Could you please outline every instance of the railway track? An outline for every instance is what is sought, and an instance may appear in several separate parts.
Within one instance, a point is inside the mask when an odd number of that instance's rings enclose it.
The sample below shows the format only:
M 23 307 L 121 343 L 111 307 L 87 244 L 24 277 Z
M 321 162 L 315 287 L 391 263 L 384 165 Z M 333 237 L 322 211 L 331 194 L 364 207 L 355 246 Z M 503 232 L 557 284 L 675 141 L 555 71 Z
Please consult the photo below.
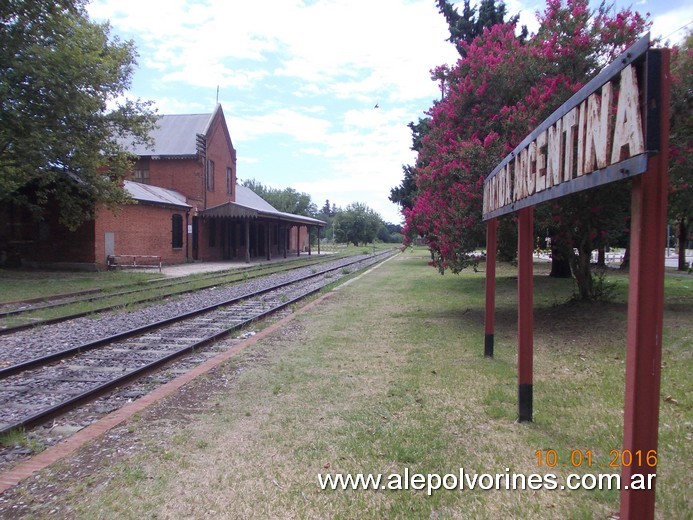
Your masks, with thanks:
M 109 311 L 126 305 L 141 304 L 159 300 L 165 297 L 183 294 L 215 286 L 242 282 L 272 273 L 288 271 L 308 266 L 319 265 L 340 257 L 333 257 L 307 261 L 293 261 L 289 264 L 274 264 L 214 273 L 175 280 L 167 279 L 157 279 L 147 282 L 120 286 L 107 291 L 98 289 L 62 295 L 52 298 L 29 300 L 0 305 L 0 336 L 42 325 L 57 323 L 99 312 Z M 64 308 L 57 317 L 45 317 L 45 313 Z M 69 307 L 82 307 L 88 303 L 88 310 L 70 310 Z M 108 300 L 102 306 L 95 303 L 104 300 Z
M 342 278 L 376 263 L 390 256 L 391 252 L 339 260 L 319 269 L 314 267 L 298 276 L 247 289 L 244 293 L 143 325 L 53 350 L 43 355 L 23 360 L 20 354 L 4 355 L 0 362 L 0 434 L 33 427 L 154 371 L 187 353 L 196 352 L 253 322 L 294 304 Z M 65 343 L 56 337 L 53 343 Z

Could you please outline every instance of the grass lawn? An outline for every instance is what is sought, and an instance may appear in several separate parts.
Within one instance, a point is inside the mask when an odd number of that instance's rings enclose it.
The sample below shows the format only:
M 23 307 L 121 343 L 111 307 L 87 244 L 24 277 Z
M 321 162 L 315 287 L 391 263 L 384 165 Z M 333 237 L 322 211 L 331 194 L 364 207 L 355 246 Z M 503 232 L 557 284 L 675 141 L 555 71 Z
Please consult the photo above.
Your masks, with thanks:
M 622 447 L 627 276 L 611 274 L 618 296 L 616 302 L 593 305 L 565 304 L 573 289 L 571 281 L 549 279 L 546 267 L 535 267 L 534 423 L 517 424 L 516 325 L 516 270 L 509 266 L 498 266 L 496 358 L 483 358 L 484 271 L 441 276 L 427 264 L 425 251 L 407 251 L 333 294 L 313 310 L 298 315 L 287 328 L 262 340 L 230 363 L 149 411 L 126 427 L 127 445 L 141 448 L 110 455 L 86 477 L 66 478 L 59 465 L 43 477 L 54 484 L 52 499 L 34 508 L 38 515 L 56 508 L 81 518 L 605 518 L 618 511 L 618 491 L 576 490 L 438 490 L 428 496 L 425 490 L 320 490 L 318 473 L 415 473 L 460 474 L 489 473 L 556 474 L 560 485 L 569 473 L 620 473 L 620 467 L 609 467 L 611 451 Z M 690 477 L 692 422 L 691 405 L 693 278 L 667 276 L 657 481 L 657 515 L 661 518 L 684 518 L 691 514 Z M 569 465 L 574 452 L 592 456 L 592 467 Z M 558 466 L 546 467 L 547 450 L 556 450 Z M 29 490 L 21 496 L 26 503 L 36 499 Z
M 160 274 L 156 274 L 126 271 L 86 272 L 44 271 L 0 269 L 0 303 L 52 296 L 93 289 L 106 289 L 127 284 L 143 283 L 154 278 L 161 278 Z

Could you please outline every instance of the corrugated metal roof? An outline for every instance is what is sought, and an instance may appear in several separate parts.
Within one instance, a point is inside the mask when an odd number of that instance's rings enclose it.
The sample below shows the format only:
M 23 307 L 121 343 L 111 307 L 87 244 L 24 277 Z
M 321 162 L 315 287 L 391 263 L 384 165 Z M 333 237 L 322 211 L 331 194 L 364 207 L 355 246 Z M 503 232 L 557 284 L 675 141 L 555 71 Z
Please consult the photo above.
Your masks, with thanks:
M 235 194 L 236 192 L 235 202 L 246 207 L 262 211 L 278 212 L 279 211 L 249 188 L 241 185 L 235 185 Z
M 120 145 L 133 154 L 140 156 L 163 156 L 167 157 L 184 156 L 193 156 L 197 154 L 196 139 L 197 134 L 206 134 L 209 125 L 214 113 L 209 114 L 195 114 L 163 115 L 158 118 L 156 128 L 149 134 L 154 142 L 153 148 L 148 148 L 142 144 L 136 144 L 129 140 L 123 140 Z
M 229 202 L 201 211 L 201 215 L 206 217 L 219 218 L 227 217 L 228 218 L 267 218 L 303 224 L 322 226 L 327 225 L 324 221 L 300 215 L 296 215 L 279 211 L 247 187 L 236 185 L 236 202 Z
M 143 184 L 126 180 L 124 182 L 124 189 L 129 193 L 132 198 L 141 202 L 186 208 L 192 208 L 186 202 L 186 197 L 178 192 L 160 187 Z

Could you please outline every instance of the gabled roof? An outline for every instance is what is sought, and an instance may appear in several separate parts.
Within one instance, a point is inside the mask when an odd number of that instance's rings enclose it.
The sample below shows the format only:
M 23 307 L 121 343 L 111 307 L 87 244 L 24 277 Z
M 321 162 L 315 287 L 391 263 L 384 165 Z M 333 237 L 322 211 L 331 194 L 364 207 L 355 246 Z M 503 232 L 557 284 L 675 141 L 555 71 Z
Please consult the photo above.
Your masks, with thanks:
M 143 144 L 124 141 L 120 144 L 131 153 L 138 156 L 188 157 L 197 155 L 196 138 L 197 133 L 205 136 L 214 114 L 195 114 L 163 115 L 159 116 L 156 127 L 149 135 L 155 141 L 152 149 Z
M 120 142 L 121 146 L 131 153 L 140 157 L 169 158 L 185 158 L 194 157 L 198 154 L 197 141 L 197 136 L 202 135 L 207 137 L 215 117 L 220 116 L 222 120 L 226 139 L 232 154 L 235 153 L 226 126 L 221 106 L 219 103 L 212 113 L 194 114 L 182 114 L 162 115 L 158 117 L 155 128 L 149 133 L 154 143 L 151 148 L 144 144 L 136 143 L 131 139 L 124 138 Z
M 214 218 L 266 218 L 300 224 L 322 226 L 327 225 L 324 221 L 300 215 L 296 215 L 279 211 L 247 187 L 236 185 L 236 202 L 229 202 L 201 211 L 200 214 L 205 217 Z
M 178 192 L 160 187 L 148 185 L 126 180 L 124 182 L 124 189 L 128 192 L 131 197 L 139 202 L 158 205 L 178 207 L 188 209 L 192 207 L 186 203 L 186 197 Z

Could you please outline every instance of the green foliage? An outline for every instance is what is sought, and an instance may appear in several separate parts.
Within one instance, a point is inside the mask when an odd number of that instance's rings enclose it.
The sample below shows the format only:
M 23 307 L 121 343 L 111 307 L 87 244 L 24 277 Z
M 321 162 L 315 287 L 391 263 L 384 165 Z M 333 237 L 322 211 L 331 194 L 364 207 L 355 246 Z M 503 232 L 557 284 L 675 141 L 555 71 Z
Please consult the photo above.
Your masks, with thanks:
M 416 182 L 416 167 L 409 165 L 403 165 L 404 177 L 401 184 L 390 191 L 389 200 L 394 203 L 399 205 L 401 209 L 411 209 L 414 204 L 414 200 L 416 196 L 417 189 Z
M 689 220 L 693 215 L 693 40 L 693 31 L 691 31 L 680 48 L 675 49 L 671 61 L 672 80 L 671 101 L 670 160 L 670 168 L 669 175 L 672 189 L 669 204 L 669 218 L 676 219 L 683 217 Z
M 489 28 L 497 24 L 509 23 L 516 24 L 519 19 L 519 14 L 505 21 L 506 7 L 504 1 L 488 0 L 481 0 L 477 11 L 477 7 L 470 7 L 470 0 L 465 0 L 461 16 L 449 0 L 437 0 L 439 12 L 444 15 L 449 27 L 450 36 L 449 41 L 454 44 L 462 57 L 466 56 L 465 48 L 462 43 L 470 44 L 475 38 L 483 33 L 484 28 Z M 527 37 L 527 28 L 523 26 L 522 38 Z
M 590 301 L 603 302 L 605 303 L 614 301 L 615 299 L 618 287 L 616 283 L 607 277 L 607 273 L 605 269 L 597 269 L 592 273 Z M 586 300 L 580 293 L 580 288 L 576 285 L 576 289 L 573 295 L 573 300 Z
M 672 53 L 671 68 L 672 72 L 670 146 L 670 168 L 669 172 L 670 192 L 668 209 L 669 219 L 676 224 L 679 243 L 679 270 L 686 270 L 685 259 L 685 249 L 688 242 L 689 230 L 693 216 L 693 31 L 689 31 L 683 44 Z
M 336 205 L 333 203 L 331 206 L 329 199 L 326 199 L 325 203 L 321 209 L 319 214 L 324 217 L 334 217 L 337 211 Z
M 11 203 L 29 209 L 38 221 L 48 203 L 57 203 L 61 222 L 71 229 L 92 218 L 96 205 L 102 203 L 112 207 L 130 201 L 120 182 L 130 167 L 130 157 L 120 148 L 119 139 L 127 136 L 139 142 L 146 142 L 155 119 L 146 101 L 118 101 L 129 87 L 136 56 L 133 42 L 111 37 L 109 25 L 90 22 L 84 9 L 85 0 L 8 0 L 0 8 L 0 171 L 0 203 Z
M 316 217 L 318 212 L 316 204 L 312 202 L 311 195 L 304 193 L 300 193 L 292 188 L 279 189 L 266 186 L 254 179 L 242 181 L 242 185 L 250 189 L 270 204 L 279 211 L 303 216 Z
M 377 234 L 377 239 L 385 243 L 393 243 L 400 244 L 403 242 L 404 236 L 402 233 L 402 226 L 394 224 L 388 223 L 384 223 L 380 225 Z
M 440 81 L 443 97 L 426 113 L 430 117 L 425 135 L 419 139 L 421 145 L 414 173 L 415 186 L 412 209 L 404 208 L 406 242 L 421 235 L 431 250 L 432 264 L 442 271 L 458 272 L 473 263 L 473 251 L 484 242 L 485 225 L 480 220 L 483 180 L 505 155 L 543 120 L 647 29 L 647 23 L 639 14 L 626 10 L 618 11 L 604 3 L 592 10 L 586 0 L 548 1 L 544 13 L 538 13 L 539 29 L 530 39 L 518 36 L 514 24 L 500 24 L 494 17 L 505 12 L 502 5 L 496 8 L 493 1 L 480 3 L 478 19 L 474 19 L 475 11 L 465 2 L 465 12 L 460 16 L 447 1 L 439 0 L 438 5 L 448 22 L 454 42 L 462 48 L 463 58 L 454 67 L 442 66 L 434 70 L 433 79 Z M 581 299 L 594 298 L 590 266 L 591 250 L 621 238 L 627 225 L 626 215 L 629 209 L 628 184 L 591 190 L 589 195 L 563 199 L 557 204 L 539 205 L 535 212 L 535 227 L 552 238 L 553 252 L 568 261 L 579 286 Z M 503 258 L 512 258 L 514 237 L 512 219 L 503 219 L 499 241 Z M 475 24 L 483 19 L 489 20 L 489 30 L 479 30 Z
M 46 447 L 42 440 L 30 436 L 22 429 L 15 429 L 0 435 L 0 446 L 5 447 L 11 447 L 15 446 L 27 448 L 29 450 L 33 453 L 38 453 L 44 450 Z
M 392 202 L 399 205 L 402 210 L 413 208 L 417 194 L 417 186 L 416 182 L 417 170 L 416 166 L 408 165 L 403 165 L 404 177 L 402 183 L 398 186 L 391 189 L 389 199 Z M 423 145 L 422 140 L 430 130 L 431 117 L 424 118 L 419 118 L 418 124 L 411 122 L 408 125 L 412 133 L 412 143 L 411 150 L 418 152 L 422 149 Z
M 379 228 L 383 223 L 382 218 L 365 204 L 356 202 L 347 206 L 346 210 L 337 213 L 335 217 L 334 228 L 336 241 L 343 243 L 351 243 L 356 246 L 363 244 L 372 243 L 375 239 Z

